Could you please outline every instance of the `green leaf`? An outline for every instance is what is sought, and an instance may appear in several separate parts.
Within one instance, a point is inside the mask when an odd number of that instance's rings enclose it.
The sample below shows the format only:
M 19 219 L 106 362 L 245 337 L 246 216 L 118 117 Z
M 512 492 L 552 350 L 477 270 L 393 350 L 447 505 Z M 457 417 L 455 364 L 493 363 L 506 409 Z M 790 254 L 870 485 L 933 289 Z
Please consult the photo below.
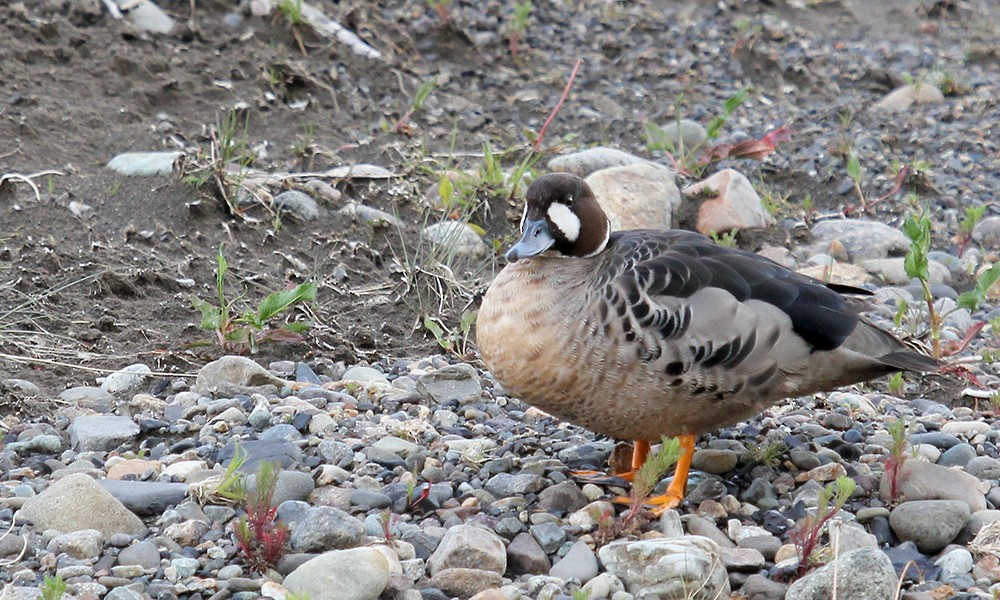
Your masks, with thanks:
M 975 293 L 970 290 L 959 295 L 956 300 L 957 305 L 961 308 L 964 308 L 970 311 L 975 311 L 978 307 L 980 300 Z
M 256 314 L 257 319 L 262 325 L 277 315 L 285 311 L 291 306 L 296 303 L 315 300 L 318 286 L 312 282 L 306 282 L 293 288 L 272 293 L 263 299 L 259 305 Z
M 476 319 L 477 315 L 477 311 L 469 311 L 467 310 L 462 313 L 460 324 L 460 328 L 463 334 L 468 334 L 471 330 L 472 326 Z
M 724 103 L 724 111 L 727 117 L 732 115 L 732 114 L 737 108 L 743 104 L 748 96 L 749 91 L 747 88 L 743 88 L 730 96 Z
M 442 204 L 446 207 L 451 207 L 452 199 L 454 192 L 454 185 L 450 178 L 446 175 L 443 175 L 439 182 L 439 195 L 442 201 Z
M 208 330 L 216 330 L 221 328 L 222 324 L 222 310 L 217 306 L 195 296 L 191 296 L 191 302 L 193 307 L 201 313 L 202 319 L 200 324 L 200 328 Z
M 293 323 L 289 323 L 283 326 L 283 329 L 286 329 L 294 333 L 299 334 L 303 333 L 309 330 L 311 326 L 308 322 L 294 322 Z
M 928 280 L 928 260 L 926 254 L 915 250 L 911 247 L 911 251 L 908 252 L 904 260 L 904 268 L 908 277 L 923 280 Z
M 859 158 L 852 152 L 851 152 L 848 159 L 847 170 L 848 174 L 853 181 L 859 182 L 861 178 L 861 168 Z
M 424 317 L 423 322 L 423 326 L 434 335 L 435 338 L 441 347 L 447 349 L 450 345 L 449 341 L 447 340 L 443 329 L 435 320 L 430 317 Z

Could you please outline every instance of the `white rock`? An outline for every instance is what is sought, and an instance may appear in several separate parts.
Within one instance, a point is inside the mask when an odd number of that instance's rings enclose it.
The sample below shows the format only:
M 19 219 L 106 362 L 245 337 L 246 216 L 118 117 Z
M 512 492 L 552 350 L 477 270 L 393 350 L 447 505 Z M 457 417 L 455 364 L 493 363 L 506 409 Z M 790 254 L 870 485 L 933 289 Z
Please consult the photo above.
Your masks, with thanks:
M 302 564 L 284 579 L 284 588 L 302 598 L 308 597 L 312 600 L 376 600 L 385 589 L 390 573 L 390 566 L 384 554 L 376 548 L 364 547 L 326 552 Z
M 145 380 L 152 371 L 146 364 L 133 364 L 107 376 L 101 384 L 101 389 L 115 396 L 124 397 L 132 395 Z
M 813 247 L 815 252 L 825 252 L 833 241 L 839 242 L 846 250 L 853 262 L 859 263 L 865 260 L 886 258 L 891 254 L 904 254 L 909 246 L 909 241 L 901 231 L 882 223 L 861 219 L 831 219 L 817 222 L 811 229 L 815 244 Z
M 936 104 L 944 102 L 945 98 L 940 89 L 928 83 L 917 83 L 902 86 L 894 90 L 880 100 L 876 105 L 877 109 L 893 112 L 902 112 L 917 104 Z
M 649 163 L 650 161 L 620 150 L 606 147 L 595 147 L 584 150 L 556 157 L 549 161 L 548 168 L 553 171 L 572 173 L 585 178 L 592 173 L 603 169 Z
M 895 597 L 896 575 L 890 559 L 881 550 L 865 548 L 840 555 L 836 563 L 832 562 L 808 574 L 791 585 L 786 593 L 785 600 L 828 600 L 833 597 L 836 588 L 836 597 L 854 600 L 883 600 Z
M 454 252 L 456 256 L 461 256 L 475 258 L 484 258 L 488 253 L 489 249 L 483 241 L 481 235 L 469 224 L 458 221 L 443 221 L 428 226 L 422 230 L 421 235 L 425 240 Z
M 862 261 L 862 266 L 870 273 L 880 278 L 883 282 L 894 285 L 905 285 L 909 283 L 910 279 L 905 270 L 905 259 L 901 257 L 874 259 Z M 951 280 L 951 273 L 945 265 L 933 260 L 928 260 L 928 281 L 932 284 L 948 284 Z
M 449 529 L 435 551 L 428 560 L 428 568 L 432 577 L 440 571 L 453 568 L 476 569 L 495 572 L 501 575 L 505 572 L 507 563 L 506 550 L 502 539 L 493 532 L 473 525 L 458 525 Z
M 707 538 L 696 536 L 690 536 L 683 538 L 642 540 L 638 541 L 616 541 L 602 547 L 599 551 L 599 555 L 608 572 L 620 578 L 629 592 L 637 596 L 647 594 L 667 598 L 679 597 L 694 600 L 705 600 L 723 597 L 730 592 L 729 579 L 721 560 L 721 553 L 717 544 Z
M 681 196 L 672 171 L 666 167 L 647 162 L 603 169 L 590 174 L 586 180 L 611 222 L 612 230 L 639 229 L 647 228 L 658 229 L 667 229 L 671 227 L 674 210 L 680 205 Z
M 182 154 L 181 152 L 129 152 L 117 155 L 108 162 L 107 168 L 126 176 L 142 176 L 171 175 L 174 163 Z

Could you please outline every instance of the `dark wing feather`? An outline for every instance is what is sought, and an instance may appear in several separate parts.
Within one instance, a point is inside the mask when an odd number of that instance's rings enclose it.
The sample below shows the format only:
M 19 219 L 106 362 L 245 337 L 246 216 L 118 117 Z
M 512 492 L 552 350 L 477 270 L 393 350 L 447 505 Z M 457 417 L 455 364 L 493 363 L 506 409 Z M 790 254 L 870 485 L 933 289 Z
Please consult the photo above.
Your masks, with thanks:
M 741 302 L 753 299 L 771 304 L 786 313 L 791 320 L 794 331 L 816 350 L 829 350 L 839 347 L 857 326 L 859 319 L 857 312 L 839 292 L 845 288 L 856 291 L 848 286 L 828 286 L 819 281 L 796 273 L 764 257 L 740 250 L 720 247 L 707 238 L 693 232 L 640 230 L 613 233 L 609 246 L 619 273 L 631 272 L 644 283 L 645 292 L 651 295 L 687 297 L 708 286 L 725 289 Z

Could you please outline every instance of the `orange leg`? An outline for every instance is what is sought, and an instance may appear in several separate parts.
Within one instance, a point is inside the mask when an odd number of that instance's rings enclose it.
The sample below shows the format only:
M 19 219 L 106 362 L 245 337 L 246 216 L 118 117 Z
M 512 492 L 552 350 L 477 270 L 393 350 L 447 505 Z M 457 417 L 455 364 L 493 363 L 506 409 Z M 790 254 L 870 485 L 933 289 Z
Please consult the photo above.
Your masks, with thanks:
M 657 507 L 653 512 L 658 515 L 667 510 L 677 507 L 682 501 L 684 497 L 696 439 L 695 435 L 679 435 L 680 451 L 674 477 L 665 494 L 651 497 L 646 502 Z
M 650 443 L 645 440 L 636 440 L 633 444 L 632 458 L 631 459 L 630 470 L 623 472 L 613 472 L 609 477 L 622 479 L 628 481 L 633 481 L 635 474 L 641 466 L 645 463 L 650 451 Z M 570 472 L 572 476 L 585 481 L 589 480 L 594 483 L 608 483 L 609 475 L 600 471 L 580 470 Z

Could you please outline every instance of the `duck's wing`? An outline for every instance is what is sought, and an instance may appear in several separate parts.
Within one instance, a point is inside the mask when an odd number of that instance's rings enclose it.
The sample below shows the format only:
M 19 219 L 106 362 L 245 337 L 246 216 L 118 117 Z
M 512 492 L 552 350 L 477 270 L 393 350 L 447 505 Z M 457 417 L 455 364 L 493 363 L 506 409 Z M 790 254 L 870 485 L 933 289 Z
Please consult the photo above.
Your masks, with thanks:
M 659 369 L 666 386 L 685 386 L 691 394 L 710 394 L 720 401 L 728 396 L 755 395 L 764 400 L 868 379 L 901 367 L 905 360 L 882 361 L 881 357 L 902 357 L 909 351 L 895 337 L 863 321 L 852 304 L 839 293 L 819 281 L 803 276 L 758 255 L 721 247 L 696 233 L 677 231 L 635 231 L 616 234 L 609 245 L 610 277 L 604 290 L 602 314 L 617 315 L 624 341 L 654 370 Z

